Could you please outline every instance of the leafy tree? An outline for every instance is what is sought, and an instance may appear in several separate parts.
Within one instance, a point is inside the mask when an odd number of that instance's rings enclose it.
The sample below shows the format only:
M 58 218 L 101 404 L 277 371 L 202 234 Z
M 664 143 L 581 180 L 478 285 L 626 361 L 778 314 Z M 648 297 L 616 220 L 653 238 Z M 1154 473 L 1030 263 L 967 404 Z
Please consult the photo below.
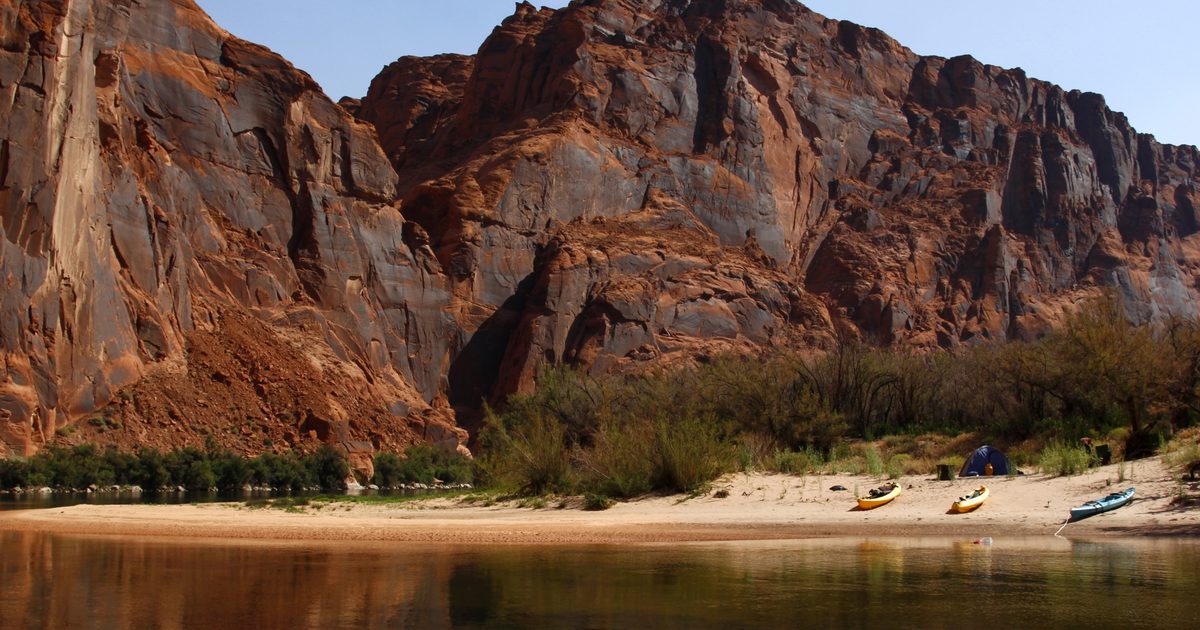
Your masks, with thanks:
M 308 475 L 322 490 L 331 491 L 345 490 L 346 480 L 349 475 L 349 466 L 347 460 L 341 452 L 328 444 L 324 444 L 314 453 L 304 458 L 304 466 L 308 471 Z

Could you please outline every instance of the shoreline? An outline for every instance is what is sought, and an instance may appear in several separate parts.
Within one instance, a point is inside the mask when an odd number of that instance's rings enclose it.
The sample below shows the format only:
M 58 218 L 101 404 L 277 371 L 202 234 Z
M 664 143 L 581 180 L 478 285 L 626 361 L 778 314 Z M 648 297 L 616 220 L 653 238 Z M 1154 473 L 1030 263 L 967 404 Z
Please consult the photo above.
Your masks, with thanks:
M 274 508 L 250 508 L 241 503 L 90 505 L 0 512 L 0 531 L 31 531 L 75 535 L 226 541 L 397 542 L 428 544 L 624 544 L 788 540 L 847 537 L 943 537 L 1052 536 L 1065 521 L 1070 508 L 1126 487 L 1137 487 L 1136 499 L 1128 506 L 1066 526 L 1064 537 L 1200 536 L 1200 505 L 1173 505 L 1181 487 L 1157 459 L 1126 464 L 1127 480 L 1118 483 L 1117 465 L 1096 468 L 1076 477 L 1050 477 L 1039 474 L 1014 477 L 972 478 L 941 482 L 923 477 L 903 477 L 904 493 L 891 504 L 869 511 L 857 511 L 852 491 L 833 492 L 831 486 L 866 489 L 884 482 L 865 476 L 837 475 L 795 476 L 757 473 L 728 475 L 712 485 L 714 490 L 702 496 L 659 496 L 618 503 L 605 511 L 584 511 L 577 508 L 520 508 L 514 502 L 488 506 L 469 505 L 448 497 L 389 504 L 313 503 L 298 514 Z M 982 508 L 967 514 L 949 514 L 950 503 L 983 482 L 991 489 L 991 497 Z M 1194 495 L 1200 485 L 1192 481 L 1181 488 Z M 726 498 L 714 497 L 715 490 L 725 490 Z

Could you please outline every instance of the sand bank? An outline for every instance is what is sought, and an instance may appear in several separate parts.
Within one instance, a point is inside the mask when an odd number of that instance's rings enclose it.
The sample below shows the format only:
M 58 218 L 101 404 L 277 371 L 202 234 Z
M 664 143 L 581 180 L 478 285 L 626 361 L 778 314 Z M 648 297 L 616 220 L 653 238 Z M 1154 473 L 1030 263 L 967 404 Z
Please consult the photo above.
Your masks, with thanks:
M 508 543 L 531 544 L 639 543 L 736 540 L 778 540 L 841 536 L 1052 536 L 1073 507 L 1119 488 L 1137 486 L 1137 501 L 1119 510 L 1070 525 L 1063 533 L 1071 536 L 1200 535 L 1200 507 L 1172 504 L 1180 488 L 1157 459 L 1127 464 L 1123 483 L 1116 465 L 1094 469 L 1086 474 L 1070 478 L 1038 475 L 983 480 L 991 490 L 991 498 L 980 510 L 967 514 L 948 514 L 951 502 L 982 481 L 966 479 L 943 483 L 924 477 L 904 477 L 904 494 L 890 505 L 869 511 L 856 511 L 853 493 L 880 484 L 882 480 L 844 475 L 798 476 L 751 474 L 730 475 L 714 485 L 714 491 L 699 497 L 653 497 L 617 504 L 607 511 L 591 512 L 573 508 L 557 509 L 555 500 L 543 509 L 519 508 L 515 504 L 467 505 L 453 499 L 435 499 L 399 504 L 328 504 L 296 514 L 277 509 L 251 509 L 239 504 L 150 505 L 88 505 L 40 510 L 0 512 L 0 530 L 31 530 L 78 534 L 258 540 L 395 541 L 422 543 Z M 1192 494 L 1200 490 L 1200 483 L 1183 486 Z M 851 491 L 830 491 L 837 484 Z

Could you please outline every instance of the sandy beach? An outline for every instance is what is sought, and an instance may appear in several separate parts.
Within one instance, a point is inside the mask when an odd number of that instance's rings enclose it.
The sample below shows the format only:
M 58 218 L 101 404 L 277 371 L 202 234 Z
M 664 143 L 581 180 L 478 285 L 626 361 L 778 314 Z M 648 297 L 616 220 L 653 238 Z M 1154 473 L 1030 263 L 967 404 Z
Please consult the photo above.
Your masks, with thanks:
M 855 510 L 854 490 L 864 492 L 884 481 L 863 476 L 735 474 L 719 480 L 706 495 L 653 497 L 620 503 L 605 511 L 585 511 L 576 507 L 558 508 L 558 500 L 549 500 L 546 508 L 532 509 L 507 502 L 484 507 L 446 498 L 391 504 L 329 503 L 309 506 L 300 514 L 277 509 L 253 509 L 239 503 L 176 505 L 87 505 L 39 510 L 0 512 L 0 530 L 32 530 L 74 534 L 205 539 L 348 541 L 395 541 L 420 543 L 541 544 L 641 543 L 738 540 L 780 540 L 843 536 L 1051 536 L 1061 527 L 1071 508 L 1120 488 L 1137 487 L 1136 501 L 1122 509 L 1068 525 L 1063 536 L 1200 536 L 1200 505 L 1173 504 L 1181 488 L 1157 458 L 1126 465 L 1124 483 L 1115 464 L 1073 477 L 1049 477 L 1041 474 L 981 480 L 991 488 L 991 499 L 979 510 L 966 514 L 949 514 L 950 503 L 982 482 L 978 478 L 941 482 L 925 477 L 902 477 L 903 495 L 889 505 L 870 511 Z M 1200 482 L 1182 486 L 1190 495 L 1200 491 Z M 849 491 L 830 491 L 835 484 L 845 486 Z

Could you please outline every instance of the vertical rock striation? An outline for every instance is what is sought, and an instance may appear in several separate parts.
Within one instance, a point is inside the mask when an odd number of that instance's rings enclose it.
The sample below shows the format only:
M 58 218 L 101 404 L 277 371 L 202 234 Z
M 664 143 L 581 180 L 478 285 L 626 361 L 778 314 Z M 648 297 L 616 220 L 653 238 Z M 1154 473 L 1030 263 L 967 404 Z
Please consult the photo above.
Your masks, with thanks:
M 5 286 L 0 308 L 0 441 L 16 452 L 30 451 L 69 423 L 96 413 L 124 387 L 135 394 L 88 426 L 126 423 L 123 436 L 139 443 L 202 441 L 207 437 L 244 451 L 297 444 L 313 435 L 324 441 L 370 440 L 397 444 L 429 437 L 458 439 L 449 414 L 437 410 L 447 352 L 458 327 L 444 312 L 447 296 L 438 265 L 419 235 L 394 206 L 396 176 L 371 129 L 328 100 L 310 78 L 273 53 L 221 31 L 189 0 L 0 2 L 0 147 L 0 208 L 3 212 L 0 271 Z

